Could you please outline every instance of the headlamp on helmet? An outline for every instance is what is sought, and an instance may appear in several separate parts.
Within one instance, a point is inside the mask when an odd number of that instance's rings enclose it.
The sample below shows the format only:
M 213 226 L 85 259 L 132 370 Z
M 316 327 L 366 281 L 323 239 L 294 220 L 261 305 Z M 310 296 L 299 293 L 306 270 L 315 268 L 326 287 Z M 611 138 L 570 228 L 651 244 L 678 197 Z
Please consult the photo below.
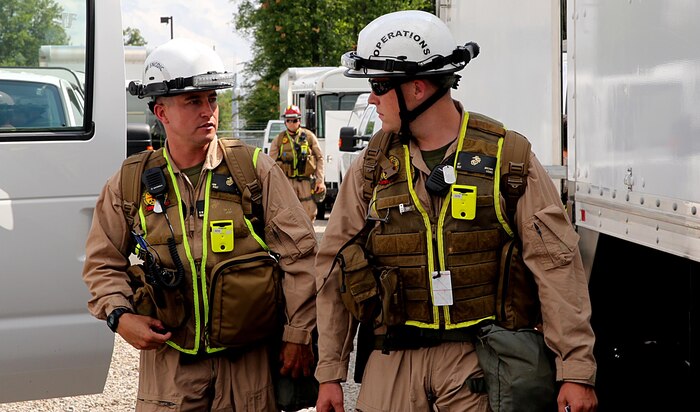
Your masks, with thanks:
M 226 72 L 223 63 L 218 55 L 210 48 L 202 44 L 186 39 L 174 39 L 158 47 L 148 55 L 144 64 L 143 80 L 129 82 L 129 93 L 140 98 L 172 95 L 196 91 L 212 90 L 235 87 L 235 74 Z
M 446 56 L 436 55 L 422 61 L 406 61 L 405 57 L 373 56 L 367 59 L 359 56 L 354 51 L 346 53 L 341 57 L 341 64 L 351 71 L 355 71 L 380 77 L 375 73 L 369 73 L 368 70 L 382 71 L 381 76 L 391 77 L 396 75 L 405 76 L 425 75 L 432 71 L 442 74 L 455 72 L 460 70 L 469 63 L 470 60 L 478 56 L 479 52 L 479 47 L 477 43 L 470 42 L 462 46 L 457 47 L 450 55 Z M 345 74 L 351 76 L 366 77 L 366 76 L 349 73 Z M 442 71 L 446 66 L 453 66 Z
M 222 73 L 213 72 L 185 78 L 180 77 L 167 81 L 145 85 L 137 80 L 129 82 L 129 93 L 142 98 L 148 96 L 154 97 L 181 93 L 195 90 L 192 89 L 209 90 L 235 87 L 235 74 L 226 72 Z

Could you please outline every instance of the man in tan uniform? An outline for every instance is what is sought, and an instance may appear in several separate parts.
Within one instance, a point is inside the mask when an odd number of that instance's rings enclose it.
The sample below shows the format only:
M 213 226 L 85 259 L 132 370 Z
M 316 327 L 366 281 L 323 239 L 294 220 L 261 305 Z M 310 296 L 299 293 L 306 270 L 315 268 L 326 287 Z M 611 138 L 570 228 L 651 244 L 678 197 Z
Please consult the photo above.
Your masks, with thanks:
M 497 319 L 496 311 L 498 268 L 503 246 L 515 231 L 522 241 L 524 261 L 534 274 L 538 289 L 545 341 L 556 357 L 556 380 L 561 384 L 557 401 L 559 411 L 592 412 L 598 407 L 594 388 L 596 364 L 593 354 L 594 337 L 589 321 L 591 313 L 587 283 L 577 245 L 578 238 L 563 209 L 558 192 L 534 154 L 530 154 L 526 190 L 519 199 L 513 222 L 503 213 L 506 203 L 496 181 L 505 129 L 499 123 L 479 114 L 466 112 L 459 103 L 451 99 L 449 90 L 460 77 L 454 74 L 479 53 L 474 43 L 459 48 L 445 24 L 430 13 L 406 11 L 383 15 L 361 30 L 356 51 L 342 57 L 348 76 L 368 77 L 373 90 L 368 103 L 376 105 L 383 128 L 373 139 L 389 138 L 387 151 L 367 150 L 353 163 L 339 191 L 334 208 L 344 213 L 331 216 L 317 255 L 317 318 L 319 334 L 319 362 L 315 376 L 321 384 L 316 412 L 344 411 L 341 383 L 347 379 L 348 363 L 358 320 L 373 329 L 375 345 L 368 358 L 357 403 L 357 411 L 489 411 L 488 396 L 468 383 L 484 376 L 475 352 L 474 337 L 477 329 Z M 368 192 L 367 174 L 382 170 Z
M 287 176 L 309 218 L 314 222 L 317 212 L 317 207 L 315 202 L 314 195 L 322 195 L 325 191 L 323 154 L 319 146 L 317 137 L 308 129 L 301 127 L 301 110 L 295 105 L 291 105 L 285 111 L 284 117 L 286 129 L 273 139 L 269 152 L 270 157 L 274 159 Z
M 137 154 L 127 159 L 119 172 L 110 178 L 98 199 L 87 243 L 83 277 L 92 295 L 88 304 L 90 311 L 135 348 L 142 350 L 136 411 L 277 411 L 270 369 L 295 377 L 312 374 L 311 332 L 315 325 L 313 258 L 316 247 L 314 230 L 280 169 L 267 156 L 258 156 L 259 150 L 236 141 L 216 139 L 219 113 L 216 89 L 232 87 L 232 78 L 225 70 L 219 57 L 204 45 L 177 38 L 155 49 L 145 61 L 144 85 L 133 81 L 129 89 L 134 95 L 151 98 L 150 107 L 165 127 L 167 138 L 165 149 Z M 133 252 L 143 259 L 143 265 L 130 266 L 129 256 Z M 279 351 L 268 353 L 273 344 Z M 136 189 L 135 199 L 129 194 Z

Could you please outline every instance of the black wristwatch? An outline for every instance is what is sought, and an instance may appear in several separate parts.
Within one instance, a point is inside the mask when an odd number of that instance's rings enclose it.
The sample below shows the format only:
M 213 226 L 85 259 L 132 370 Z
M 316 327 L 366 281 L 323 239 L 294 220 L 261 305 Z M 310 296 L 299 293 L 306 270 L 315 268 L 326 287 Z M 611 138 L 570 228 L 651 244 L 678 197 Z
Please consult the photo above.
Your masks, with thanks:
M 116 333 L 118 326 L 120 317 L 125 313 L 133 313 L 131 309 L 124 307 L 118 307 L 111 312 L 108 316 L 106 320 L 107 325 L 112 331 Z

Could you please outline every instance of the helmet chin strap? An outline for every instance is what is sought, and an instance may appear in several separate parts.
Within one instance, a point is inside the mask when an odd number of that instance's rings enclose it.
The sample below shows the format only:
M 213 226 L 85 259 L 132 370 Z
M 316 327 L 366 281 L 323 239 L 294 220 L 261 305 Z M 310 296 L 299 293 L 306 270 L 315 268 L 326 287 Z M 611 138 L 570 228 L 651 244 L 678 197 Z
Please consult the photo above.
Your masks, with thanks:
M 414 109 L 409 111 L 407 108 L 404 96 L 400 86 L 395 88 L 399 106 L 399 114 L 401 121 L 401 127 L 398 134 L 402 144 L 408 144 L 409 141 L 412 135 L 410 131 L 410 123 L 430 107 L 447 93 L 450 87 L 440 87 L 435 93 Z

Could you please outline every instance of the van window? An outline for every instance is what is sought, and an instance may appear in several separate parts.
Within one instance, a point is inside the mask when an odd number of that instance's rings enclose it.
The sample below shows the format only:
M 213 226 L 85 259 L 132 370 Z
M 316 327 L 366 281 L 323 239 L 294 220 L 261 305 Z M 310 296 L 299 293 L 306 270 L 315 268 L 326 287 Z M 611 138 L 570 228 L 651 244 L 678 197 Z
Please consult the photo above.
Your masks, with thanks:
M 0 140 L 5 141 L 21 140 L 23 141 L 57 139 L 61 140 L 84 139 L 84 132 L 88 130 L 85 121 L 85 75 L 86 71 L 85 56 L 87 40 L 86 2 L 77 2 L 73 0 L 50 0 L 46 7 L 33 11 L 31 19 L 25 19 L 22 11 L 3 17 L 4 24 L 0 24 L 0 39 L 4 39 L 0 48 Z M 49 136 L 44 131 L 52 131 Z

